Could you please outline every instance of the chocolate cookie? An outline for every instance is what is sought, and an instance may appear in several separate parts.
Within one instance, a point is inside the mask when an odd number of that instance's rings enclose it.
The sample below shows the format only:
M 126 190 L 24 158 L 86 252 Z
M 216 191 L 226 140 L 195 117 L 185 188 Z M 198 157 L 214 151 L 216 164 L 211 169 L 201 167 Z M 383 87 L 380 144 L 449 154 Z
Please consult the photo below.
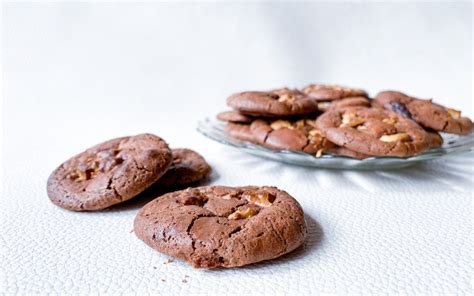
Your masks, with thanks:
M 316 127 L 323 131 L 328 139 L 337 145 L 359 153 L 376 156 L 395 156 L 402 157 L 411 156 L 425 151 L 429 146 L 429 141 L 427 133 L 416 123 L 394 112 L 386 110 L 374 108 L 358 108 L 355 107 L 342 110 L 327 111 L 318 118 L 316 122 Z
M 361 160 L 367 158 L 372 157 L 372 156 L 357 152 L 351 150 L 344 147 L 336 146 L 332 146 L 334 147 L 327 148 L 324 152 L 324 154 L 330 154 L 336 156 L 344 156 Z
M 251 122 L 255 119 L 235 111 L 225 111 L 223 112 L 222 112 L 217 115 L 217 119 L 221 120 L 221 121 L 237 123 L 249 123 Z
M 322 132 L 316 128 L 315 120 L 313 119 L 285 120 L 279 119 L 274 121 L 258 120 L 253 121 L 250 126 L 250 130 L 257 143 L 272 149 L 283 150 L 293 150 L 302 151 L 320 156 L 324 149 L 332 146 L 332 144 L 327 140 Z
M 164 186 L 181 185 L 193 183 L 204 179 L 209 176 L 211 172 L 211 168 L 209 165 L 201 155 L 192 150 L 184 148 L 174 149 L 172 151 L 173 162 L 167 171 L 156 183 Z
M 50 175 L 47 184 L 48 195 L 53 203 L 66 209 L 77 211 L 84 211 L 99 210 L 127 200 L 135 196 L 151 185 L 164 174 L 170 165 L 172 160 L 171 152 L 164 140 L 152 134 L 142 134 L 134 136 L 114 139 L 97 145 L 73 157 L 62 164 Z
M 438 132 L 430 130 L 425 131 L 427 132 L 430 145 L 428 146 L 431 148 L 437 148 L 441 147 L 444 142 L 443 138 L 441 136 Z
M 250 129 L 250 125 L 246 124 L 233 123 L 229 122 L 226 126 L 225 129 L 226 133 L 231 137 L 240 141 L 255 143 L 256 143 L 256 141 Z
M 473 125 L 470 119 L 466 117 L 461 117 L 461 112 L 453 109 L 447 108 L 432 102 L 432 100 L 424 100 L 408 96 L 400 92 L 392 91 L 383 91 L 378 94 L 375 99 L 378 103 L 387 109 L 398 113 L 417 122 L 426 128 L 429 128 L 438 131 L 463 135 L 470 133 L 472 131 Z
M 368 97 L 367 93 L 363 90 L 359 89 L 344 87 L 336 85 L 311 84 L 310 84 L 303 89 L 303 92 L 311 98 L 317 101 L 330 101 L 337 100 L 350 97 Z
M 142 208 L 137 215 L 134 222 L 134 231 L 138 238 L 142 240 L 149 246 L 165 254 L 179 258 L 199 268 L 236 267 L 276 258 L 295 249 L 303 243 L 307 230 L 303 212 L 297 201 L 285 192 L 273 187 L 235 187 L 212 186 L 191 188 L 166 194 L 152 201 Z
M 227 99 L 227 104 L 234 109 L 244 114 L 256 116 L 273 117 L 280 116 L 289 116 L 313 113 L 318 111 L 317 103 L 313 100 L 309 98 L 303 93 L 297 90 L 293 90 L 286 88 L 263 92 L 254 91 L 237 93 L 231 96 Z
M 327 103 L 331 104 L 329 106 L 326 110 L 339 110 L 350 107 L 369 107 L 371 106 L 371 102 L 372 101 L 367 98 L 363 97 L 349 97 L 351 98 L 346 98 L 344 99 L 327 102 L 322 102 L 318 104 L 318 106 L 321 104 Z

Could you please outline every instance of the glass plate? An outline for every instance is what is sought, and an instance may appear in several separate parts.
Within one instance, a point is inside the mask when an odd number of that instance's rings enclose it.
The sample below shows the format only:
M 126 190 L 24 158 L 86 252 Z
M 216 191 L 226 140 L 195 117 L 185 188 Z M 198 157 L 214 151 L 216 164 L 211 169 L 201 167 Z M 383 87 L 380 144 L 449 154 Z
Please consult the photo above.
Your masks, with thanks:
M 474 144 L 474 133 L 464 136 L 460 136 L 449 134 L 442 134 L 444 141 L 443 147 L 429 150 L 421 154 L 411 157 L 404 158 L 392 157 L 372 157 L 361 160 L 343 156 L 323 155 L 318 158 L 310 154 L 299 151 L 279 150 L 274 150 L 247 142 L 240 141 L 232 138 L 224 131 L 225 123 L 216 119 L 206 118 L 198 123 L 197 130 L 207 137 L 220 143 L 241 149 L 251 154 L 277 161 L 296 165 L 313 167 L 343 169 L 384 169 L 405 167 L 419 162 L 436 159 L 449 155 L 453 155 L 473 150 Z

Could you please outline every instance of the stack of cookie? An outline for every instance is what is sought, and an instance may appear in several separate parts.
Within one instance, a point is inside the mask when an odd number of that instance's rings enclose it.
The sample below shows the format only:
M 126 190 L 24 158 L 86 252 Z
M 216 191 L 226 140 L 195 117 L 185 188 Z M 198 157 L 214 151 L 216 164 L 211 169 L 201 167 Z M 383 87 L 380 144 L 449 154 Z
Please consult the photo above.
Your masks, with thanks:
M 193 184 L 208 177 L 211 172 L 211 168 L 202 156 L 189 149 L 170 149 L 165 141 L 159 137 L 151 134 L 141 134 L 139 135 L 114 139 L 98 144 L 71 158 L 55 169 L 48 179 L 47 186 L 48 195 L 53 203 L 65 209 L 76 211 L 89 211 L 100 210 L 133 198 L 151 186 L 168 187 Z
M 385 91 L 380 93 L 373 99 L 369 98 L 367 92 L 360 89 L 329 85 L 312 84 L 300 90 L 284 88 L 268 91 L 251 91 L 234 94 L 227 99 L 227 104 L 235 110 L 217 114 L 218 119 L 227 122 L 226 131 L 230 136 L 241 141 L 249 142 L 277 150 L 290 150 L 301 151 L 320 157 L 324 154 L 344 156 L 360 159 L 376 156 L 409 157 L 423 152 L 430 148 L 436 148 L 442 146 L 443 140 L 438 132 L 452 133 L 460 135 L 470 134 L 474 125 L 468 117 L 461 117 L 461 111 L 444 107 L 429 100 L 418 99 L 395 91 Z

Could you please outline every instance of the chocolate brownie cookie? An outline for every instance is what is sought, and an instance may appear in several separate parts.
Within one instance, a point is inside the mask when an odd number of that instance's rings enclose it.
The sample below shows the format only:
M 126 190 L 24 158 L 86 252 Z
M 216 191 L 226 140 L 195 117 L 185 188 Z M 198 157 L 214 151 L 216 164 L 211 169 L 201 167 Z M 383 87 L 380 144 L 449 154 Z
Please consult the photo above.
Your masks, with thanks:
M 256 141 L 250 129 L 250 125 L 246 124 L 233 123 L 229 122 L 226 126 L 225 129 L 226 133 L 231 137 L 238 140 L 246 142 L 256 143 Z
M 192 150 L 184 148 L 172 149 L 172 154 L 173 160 L 171 166 L 167 171 L 156 183 L 164 186 L 181 185 L 193 183 L 204 179 L 209 176 L 211 172 L 211 168 L 202 156 L 196 152 Z
M 50 175 L 47 184 L 48 195 L 53 203 L 66 209 L 77 211 L 84 211 L 99 210 L 127 200 L 137 195 L 151 185 L 163 175 L 171 164 L 172 158 L 171 152 L 164 140 L 152 134 L 142 134 L 134 136 L 114 139 L 97 145 L 73 157 L 62 164 Z
M 378 94 L 375 99 L 378 103 L 387 109 L 398 113 L 417 122 L 426 128 L 449 133 L 464 135 L 469 133 L 472 131 L 473 125 L 470 119 L 466 117 L 461 117 L 461 112 L 453 109 L 447 108 L 432 102 L 432 100 L 424 100 L 408 96 L 400 92 L 392 91 L 383 91 Z
M 359 89 L 344 87 L 336 85 L 311 84 L 310 84 L 303 89 L 303 92 L 311 98 L 317 101 L 330 101 L 337 100 L 350 97 L 368 97 L 367 93 L 363 90 Z
M 303 212 L 297 201 L 287 193 L 274 187 L 235 187 L 212 186 L 191 188 L 166 194 L 152 201 L 142 208 L 137 215 L 134 222 L 134 231 L 138 238 L 142 240 L 149 246 L 165 254 L 179 258 L 199 268 L 236 267 L 276 258 L 295 249 L 303 243 L 307 230 Z
M 249 123 L 253 121 L 254 120 L 253 118 L 240 113 L 235 111 L 225 111 L 223 112 L 222 112 L 217 115 L 217 119 L 221 120 L 221 121 L 237 123 Z
M 402 157 L 411 156 L 425 151 L 429 146 L 429 141 L 427 133 L 415 122 L 396 113 L 386 110 L 374 108 L 361 108 L 354 107 L 341 110 L 327 111 L 318 118 L 316 122 L 316 127 L 323 131 L 328 139 L 337 145 L 359 153 L 376 156 L 393 156 Z
M 283 150 L 293 150 L 302 151 L 320 156 L 324 149 L 325 149 L 334 145 L 327 140 L 322 132 L 316 128 L 315 121 L 314 119 L 286 120 L 279 119 L 274 121 L 258 120 L 253 121 L 250 126 L 250 130 L 257 143 L 272 149 Z
M 326 109 L 329 110 L 339 110 L 350 107 L 369 107 L 371 106 L 371 102 L 372 101 L 367 98 L 363 97 L 349 97 L 351 98 L 347 98 L 328 102 L 323 102 L 318 104 L 318 105 L 324 103 L 330 103 L 329 108 Z
M 297 90 L 293 90 L 285 88 L 265 92 L 253 91 L 234 94 L 227 99 L 227 104 L 234 109 L 244 114 L 248 115 L 270 117 L 299 115 L 313 113 L 318 111 L 317 103 L 313 100 L 309 98 L 303 93 Z

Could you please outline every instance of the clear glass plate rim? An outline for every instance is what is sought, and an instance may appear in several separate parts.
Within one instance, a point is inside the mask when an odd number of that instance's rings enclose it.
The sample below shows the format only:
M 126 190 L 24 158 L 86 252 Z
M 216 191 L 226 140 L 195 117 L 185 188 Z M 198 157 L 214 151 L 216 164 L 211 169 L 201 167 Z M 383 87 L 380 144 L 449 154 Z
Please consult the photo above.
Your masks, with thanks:
M 313 162 L 319 160 L 335 159 L 346 160 L 361 163 L 372 163 L 378 161 L 393 161 L 402 162 L 400 161 L 414 162 L 432 159 L 464 152 L 471 151 L 474 146 L 474 138 L 473 133 L 466 136 L 457 136 L 442 134 L 445 142 L 442 147 L 428 150 L 418 155 L 403 158 L 399 157 L 386 157 L 376 156 L 367 158 L 361 160 L 345 156 L 323 155 L 318 158 L 310 154 L 301 151 L 285 150 L 275 150 L 258 145 L 233 139 L 226 139 L 230 136 L 224 135 L 223 136 L 225 123 L 208 117 L 198 122 L 197 130 L 204 135 L 220 143 L 238 148 L 242 148 L 246 150 L 257 150 L 263 153 L 269 153 L 274 155 L 291 156 L 296 156 L 308 158 Z M 461 139 L 461 141 L 455 141 L 448 139 L 445 137 L 455 137 L 456 140 Z M 210 134 L 213 132 L 219 134 Z

